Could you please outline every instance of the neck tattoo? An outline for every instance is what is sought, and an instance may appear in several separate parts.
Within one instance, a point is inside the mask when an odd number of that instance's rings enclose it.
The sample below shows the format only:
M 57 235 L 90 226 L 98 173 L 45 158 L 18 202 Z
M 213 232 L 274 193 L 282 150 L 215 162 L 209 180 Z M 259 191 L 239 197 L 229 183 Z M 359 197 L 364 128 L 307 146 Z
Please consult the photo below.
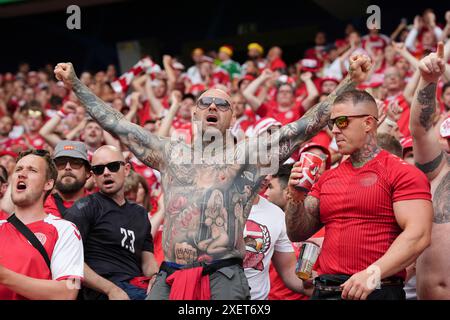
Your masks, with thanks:
M 380 153 L 381 149 L 377 144 L 375 137 L 375 135 L 371 134 L 372 135 L 368 135 L 366 143 L 362 148 L 354 152 L 350 157 L 352 165 L 357 168 L 361 167 L 368 162 L 374 158 Z

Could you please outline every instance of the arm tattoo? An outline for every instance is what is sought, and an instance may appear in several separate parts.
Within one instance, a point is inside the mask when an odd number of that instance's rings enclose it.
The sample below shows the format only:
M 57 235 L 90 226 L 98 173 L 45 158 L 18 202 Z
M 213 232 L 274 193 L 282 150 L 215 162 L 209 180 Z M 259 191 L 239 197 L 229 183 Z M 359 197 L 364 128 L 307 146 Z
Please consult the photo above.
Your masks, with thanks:
M 124 119 L 124 115 L 108 105 L 100 99 L 76 77 L 74 73 L 72 75 L 73 90 L 80 101 L 86 108 L 87 112 L 100 124 L 100 126 L 110 133 L 116 135 L 142 162 L 151 167 L 159 169 L 163 158 L 163 151 L 166 140 L 151 134 L 139 126 Z
M 438 168 L 442 161 L 443 155 L 444 157 L 444 152 L 442 151 L 436 158 L 424 164 L 420 164 L 416 162 L 415 163 L 416 167 L 420 169 L 423 173 L 427 174 L 431 172 L 432 172 Z
M 310 139 L 314 136 L 326 125 L 331 113 L 331 106 L 336 98 L 339 95 L 347 91 L 355 89 L 356 84 L 348 75 L 328 97 L 325 101 L 319 103 L 311 109 L 302 117 L 296 121 L 286 125 L 281 128 L 279 141 L 280 147 L 280 162 L 284 162 L 300 144 Z
M 297 242 L 306 240 L 311 236 L 321 227 L 319 205 L 319 199 L 308 195 L 303 203 L 289 200 L 285 211 L 285 217 L 286 221 L 287 233 L 291 241 Z
M 432 117 L 436 110 L 436 101 L 435 97 L 436 93 L 436 83 L 429 83 L 426 87 L 418 91 L 417 96 L 417 101 L 419 105 L 420 111 L 419 121 L 422 127 L 427 131 L 432 127 Z
M 433 197 L 434 218 L 433 222 L 438 224 L 449 223 L 450 221 L 450 204 L 449 200 L 450 190 L 450 170 L 442 179 L 435 191 Z

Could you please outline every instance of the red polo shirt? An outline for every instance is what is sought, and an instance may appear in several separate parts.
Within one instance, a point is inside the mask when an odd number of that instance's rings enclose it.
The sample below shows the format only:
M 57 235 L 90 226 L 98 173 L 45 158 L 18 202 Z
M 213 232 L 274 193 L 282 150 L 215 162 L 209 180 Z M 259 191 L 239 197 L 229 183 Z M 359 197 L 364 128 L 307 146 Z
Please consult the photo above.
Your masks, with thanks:
M 385 254 L 393 242 L 402 231 L 395 218 L 393 207 L 393 202 L 416 199 L 423 199 L 431 201 L 430 186 L 425 175 L 418 169 L 386 151 L 382 150 L 376 157 L 360 168 L 354 168 L 349 159 L 343 162 L 339 167 L 325 172 L 313 187 L 309 195 L 320 199 L 320 220 L 325 226 L 325 234 L 322 249 L 316 265 L 318 274 L 344 274 L 351 275 L 365 269 Z M 406 273 L 404 269 L 398 276 L 405 278 Z

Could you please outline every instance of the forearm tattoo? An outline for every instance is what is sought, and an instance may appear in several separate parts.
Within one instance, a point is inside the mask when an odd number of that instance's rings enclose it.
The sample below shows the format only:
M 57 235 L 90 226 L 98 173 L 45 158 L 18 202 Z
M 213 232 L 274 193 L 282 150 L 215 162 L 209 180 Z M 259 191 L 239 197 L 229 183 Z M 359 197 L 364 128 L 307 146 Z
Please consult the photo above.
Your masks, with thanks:
M 285 212 L 285 216 L 287 233 L 291 240 L 295 242 L 307 240 L 320 226 L 319 201 L 316 197 L 308 196 L 303 203 L 291 200 L 288 201 Z
M 436 83 L 430 83 L 425 87 L 417 92 L 417 98 L 418 106 L 420 110 L 419 121 L 422 127 L 427 131 L 431 128 L 433 124 L 432 122 L 432 118 L 435 113 L 436 109 L 436 98 L 435 100 L 436 92 Z
M 124 115 L 108 105 L 100 99 L 76 77 L 73 71 L 72 78 L 73 91 L 80 101 L 85 107 L 90 116 L 98 122 L 103 129 L 116 136 L 145 164 L 154 168 L 160 168 L 163 161 L 163 150 L 166 140 L 157 136 L 151 134 L 147 132 L 141 127 L 124 119 Z

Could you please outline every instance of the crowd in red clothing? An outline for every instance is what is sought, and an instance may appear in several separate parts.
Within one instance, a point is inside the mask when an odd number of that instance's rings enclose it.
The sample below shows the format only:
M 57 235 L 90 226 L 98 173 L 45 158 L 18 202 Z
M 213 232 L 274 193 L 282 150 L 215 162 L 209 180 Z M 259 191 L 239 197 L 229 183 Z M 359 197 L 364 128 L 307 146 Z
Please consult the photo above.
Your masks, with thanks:
M 348 72 L 348 58 L 354 54 L 366 54 L 371 58 L 373 65 L 370 77 L 358 88 L 367 90 L 377 100 L 379 111 L 378 134 L 387 133 L 403 144 L 397 155 L 406 159 L 407 151 L 412 148 L 409 126 L 410 105 L 419 80 L 418 61 L 435 50 L 438 41 L 445 42 L 446 62 L 450 61 L 450 11 L 444 17 L 436 17 L 432 10 L 426 10 L 423 14 L 415 17 L 412 26 L 403 22 L 388 36 L 375 29 L 362 34 L 349 24 L 340 39 L 329 40 L 323 31 L 315 34 L 314 45 L 299 56 L 299 60 L 291 63 L 284 61 L 282 48 L 275 46 L 269 48 L 255 42 L 248 44 L 248 60 L 238 62 L 233 60 L 233 47 L 227 44 L 214 51 L 209 48 L 198 48 L 192 51 L 193 66 L 186 67 L 190 62 L 166 55 L 162 57 L 162 67 L 155 63 L 156 57 L 145 57 L 121 76 L 112 64 L 106 70 L 93 73 L 86 71 L 79 73 L 81 81 L 99 97 L 124 114 L 127 119 L 160 136 L 177 136 L 191 142 L 191 110 L 200 92 L 212 87 L 222 88 L 231 95 L 236 118 L 231 131 L 238 141 L 256 135 L 268 125 L 276 124 L 285 125 L 300 118 L 310 108 L 327 97 Z M 64 139 L 84 141 L 91 155 L 102 144 L 114 145 L 121 148 L 137 174 L 129 177 L 127 192 L 129 199 L 144 204 L 153 219 L 155 256 L 160 263 L 164 259 L 161 247 L 162 214 L 159 172 L 143 164 L 123 145 L 88 116 L 73 93 L 53 77 L 53 65 L 48 65 L 36 71 L 30 69 L 29 63 L 21 63 L 17 71 L 0 74 L 0 163 L 11 176 L 18 153 L 29 148 L 52 150 L 59 141 Z M 437 95 L 440 113 L 434 120 L 436 129 L 450 116 L 450 71 L 447 67 L 447 72 L 438 84 Z M 328 167 L 338 165 L 342 160 L 330 130 L 325 128 L 310 141 L 325 149 L 329 153 Z M 435 135 L 446 151 L 450 151 L 447 143 L 449 128 L 437 130 Z M 271 294 L 275 298 L 300 298 L 289 292 L 281 295 Z M 86 192 L 96 190 L 91 178 L 86 185 Z M 396 149 L 392 143 L 385 148 L 394 153 Z M 298 151 L 292 157 L 293 162 L 299 159 Z

